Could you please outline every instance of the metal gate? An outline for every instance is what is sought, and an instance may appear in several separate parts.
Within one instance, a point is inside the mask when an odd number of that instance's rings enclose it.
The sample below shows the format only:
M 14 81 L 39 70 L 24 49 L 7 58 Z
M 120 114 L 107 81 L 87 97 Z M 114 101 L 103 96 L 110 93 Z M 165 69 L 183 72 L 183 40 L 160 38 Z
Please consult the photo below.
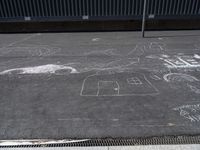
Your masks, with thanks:
M 144 2 L 143 0 L 0 0 L 0 21 L 53 21 L 57 20 L 60 21 L 64 20 L 68 21 L 79 20 L 135 20 L 142 19 L 143 6 Z M 200 18 L 200 0 L 147 0 L 147 17 L 151 19 L 185 19 L 196 18 Z

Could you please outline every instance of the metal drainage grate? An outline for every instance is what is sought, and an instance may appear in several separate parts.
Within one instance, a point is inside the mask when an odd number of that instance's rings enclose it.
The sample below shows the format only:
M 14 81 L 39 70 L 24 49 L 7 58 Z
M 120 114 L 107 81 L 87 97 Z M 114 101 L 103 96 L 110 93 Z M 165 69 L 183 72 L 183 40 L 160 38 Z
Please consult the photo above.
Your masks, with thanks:
M 69 143 L 50 144 L 38 144 L 28 145 L 6 146 L 0 146 L 0 150 L 2 148 L 16 148 L 35 147 L 79 147 L 102 146 L 125 146 L 144 145 L 161 145 L 180 144 L 200 144 L 200 136 L 168 136 L 164 137 L 160 137 L 144 138 L 124 139 L 96 139 L 85 141 Z

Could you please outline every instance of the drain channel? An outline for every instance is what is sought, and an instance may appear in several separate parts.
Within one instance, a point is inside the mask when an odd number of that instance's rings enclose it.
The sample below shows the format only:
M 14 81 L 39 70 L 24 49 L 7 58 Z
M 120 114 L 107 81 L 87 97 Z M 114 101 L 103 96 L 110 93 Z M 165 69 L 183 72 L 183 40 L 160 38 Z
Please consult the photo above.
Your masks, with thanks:
M 142 138 L 124 139 L 101 139 L 83 140 L 76 140 L 79 142 L 70 142 L 64 143 L 66 142 L 61 143 L 51 144 L 39 144 L 21 145 L 11 145 L 5 146 L 7 145 L 0 146 L 0 150 L 2 148 L 11 148 L 22 147 L 20 148 L 27 147 L 79 147 L 98 146 L 125 146 L 144 145 L 162 145 L 181 144 L 200 144 L 200 136 L 167 136 L 165 137 L 160 137 Z

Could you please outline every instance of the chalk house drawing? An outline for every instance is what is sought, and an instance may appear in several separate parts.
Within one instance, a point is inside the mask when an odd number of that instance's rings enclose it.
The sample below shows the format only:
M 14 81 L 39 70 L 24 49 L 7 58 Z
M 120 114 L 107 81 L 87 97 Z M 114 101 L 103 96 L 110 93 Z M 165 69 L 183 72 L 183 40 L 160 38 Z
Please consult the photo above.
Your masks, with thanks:
M 159 94 L 157 89 L 151 84 L 151 82 L 146 79 L 145 75 L 137 73 L 127 72 L 120 72 L 122 73 L 102 74 L 96 74 L 88 76 L 83 82 L 81 91 L 80 95 L 83 96 L 132 96 L 136 95 L 140 96 L 153 95 Z
M 192 122 L 200 122 L 200 104 L 197 104 L 193 105 L 184 105 L 179 107 L 173 108 L 174 111 L 178 111 L 180 115 L 181 116 L 188 120 Z

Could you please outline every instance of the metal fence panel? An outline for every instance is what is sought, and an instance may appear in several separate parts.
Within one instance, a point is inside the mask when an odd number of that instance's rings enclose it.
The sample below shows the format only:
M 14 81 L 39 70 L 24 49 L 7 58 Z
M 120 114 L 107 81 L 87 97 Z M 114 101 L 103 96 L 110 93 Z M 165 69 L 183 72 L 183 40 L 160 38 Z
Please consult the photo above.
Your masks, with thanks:
M 109 20 L 113 19 L 118 20 L 127 20 L 142 19 L 143 5 L 143 0 L 0 0 L 0 21 L 34 21 L 73 20 Z M 147 15 L 149 19 L 164 19 L 173 18 L 175 19 L 184 18 L 188 19 L 192 17 L 200 17 L 200 0 L 147 0 Z

